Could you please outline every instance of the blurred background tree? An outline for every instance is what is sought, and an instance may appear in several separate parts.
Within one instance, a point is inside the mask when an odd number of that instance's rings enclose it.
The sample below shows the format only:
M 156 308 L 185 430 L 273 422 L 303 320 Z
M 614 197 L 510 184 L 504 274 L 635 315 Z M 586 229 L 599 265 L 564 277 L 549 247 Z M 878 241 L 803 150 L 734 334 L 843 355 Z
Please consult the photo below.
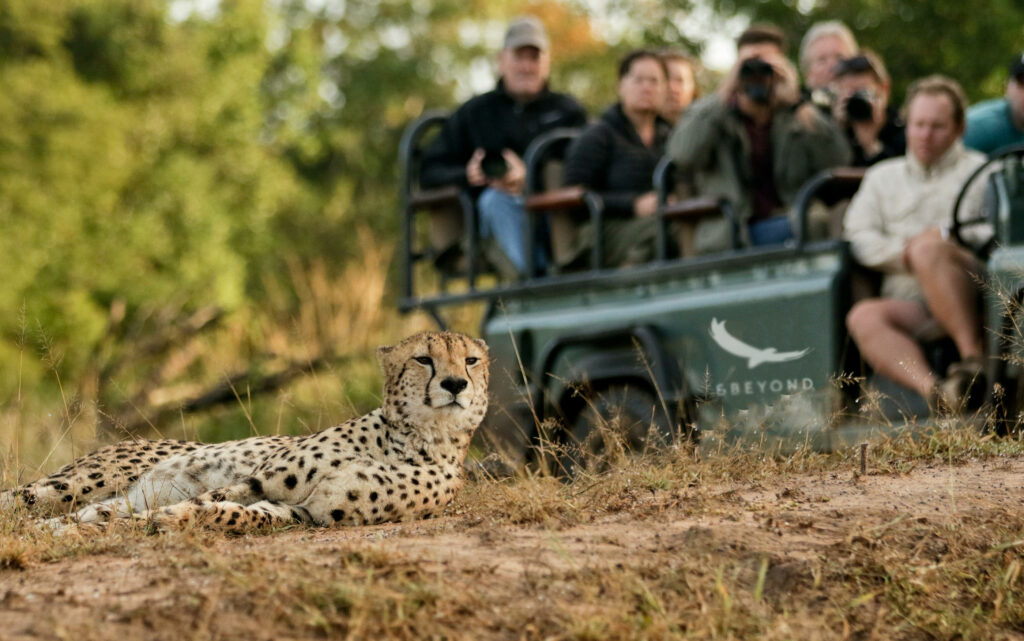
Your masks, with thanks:
M 927 2 L 915 0 L 712 0 L 712 5 L 720 15 L 743 15 L 754 21 L 774 22 L 790 36 L 790 55 L 795 61 L 801 37 L 815 21 L 836 19 L 845 22 L 855 34 L 861 46 L 872 48 L 882 56 L 892 77 L 894 102 L 901 102 L 906 86 L 915 79 L 935 73 L 945 74 L 959 80 L 971 101 L 1002 95 L 1006 80 L 1006 73 L 1013 55 L 1024 51 L 1024 4 L 1017 0 L 992 0 L 978 5 L 951 0 L 934 0 Z
M 982 8 L 957 3 L 860 0 L 709 0 L 508 0 L 0 0 L 0 305 L 0 419 L 36 398 L 40 407 L 59 397 L 68 423 L 75 407 L 94 406 L 85 423 L 104 415 L 118 424 L 164 416 L 177 399 L 195 400 L 212 385 L 241 399 L 262 381 L 286 381 L 302 368 L 327 367 L 336 351 L 364 352 L 410 328 L 393 319 L 384 275 L 397 229 L 397 146 L 403 127 L 426 108 L 449 107 L 493 86 L 496 53 L 509 17 L 530 12 L 545 21 L 554 44 L 552 85 L 577 95 L 594 115 L 615 99 L 615 62 L 628 48 L 672 46 L 700 54 L 718 24 L 770 19 L 787 30 L 795 43 L 812 21 L 835 17 L 847 21 L 862 41 L 883 53 L 900 88 L 911 78 L 941 70 L 960 78 L 974 99 L 1001 94 L 1008 55 L 1023 48 L 1024 6 L 1009 0 L 994 0 Z M 296 430 L 320 420 L 295 397 L 286 397 L 287 412 L 306 412 L 296 424 L 239 402 L 220 438 L 268 428 Z M 369 359 L 344 380 L 342 394 L 358 412 L 376 401 L 375 367 Z

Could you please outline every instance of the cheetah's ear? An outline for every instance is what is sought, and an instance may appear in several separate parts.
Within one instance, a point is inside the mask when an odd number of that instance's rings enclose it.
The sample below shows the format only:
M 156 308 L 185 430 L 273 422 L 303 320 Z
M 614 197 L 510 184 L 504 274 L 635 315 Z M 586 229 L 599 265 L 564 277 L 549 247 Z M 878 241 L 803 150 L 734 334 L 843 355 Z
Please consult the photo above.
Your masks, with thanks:
M 387 371 L 388 362 L 394 350 L 394 346 L 379 346 L 376 351 L 376 355 L 380 366 L 383 370 Z

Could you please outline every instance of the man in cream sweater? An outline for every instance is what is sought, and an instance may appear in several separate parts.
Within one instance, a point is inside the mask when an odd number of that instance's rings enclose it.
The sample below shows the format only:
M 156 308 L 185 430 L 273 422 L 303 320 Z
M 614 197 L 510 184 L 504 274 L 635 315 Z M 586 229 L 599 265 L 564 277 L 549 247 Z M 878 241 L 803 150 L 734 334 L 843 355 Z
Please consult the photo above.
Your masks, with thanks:
M 966 100 L 960 86 L 948 77 L 932 76 L 913 82 L 907 93 L 907 154 L 872 166 L 845 216 L 844 232 L 859 263 L 884 274 L 880 297 L 863 300 L 854 305 L 847 318 L 847 326 L 862 355 L 876 372 L 923 395 L 934 410 L 958 411 L 979 404 L 984 390 L 983 346 L 980 321 L 977 310 L 978 290 L 975 276 L 982 268 L 973 254 L 949 237 L 953 204 L 965 179 L 986 160 L 982 154 L 965 149 L 961 140 L 964 130 Z M 963 360 L 952 365 L 944 378 L 931 369 L 918 341 L 933 329 L 943 329 L 954 341 Z M 984 180 L 977 182 L 978 187 L 963 206 L 970 212 L 980 206 Z

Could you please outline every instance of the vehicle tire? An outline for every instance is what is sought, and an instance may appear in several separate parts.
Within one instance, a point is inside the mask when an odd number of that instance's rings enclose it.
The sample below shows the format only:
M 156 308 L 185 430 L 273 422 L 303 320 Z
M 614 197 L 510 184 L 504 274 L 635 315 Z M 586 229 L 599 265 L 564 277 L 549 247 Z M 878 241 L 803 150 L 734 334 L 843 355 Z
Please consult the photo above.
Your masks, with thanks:
M 570 476 L 576 476 L 585 471 L 594 473 L 603 471 L 632 453 L 642 452 L 647 448 L 667 445 L 677 438 L 676 430 L 666 415 L 661 403 L 654 393 L 642 385 L 617 384 L 594 391 L 567 431 L 559 462 L 562 472 Z

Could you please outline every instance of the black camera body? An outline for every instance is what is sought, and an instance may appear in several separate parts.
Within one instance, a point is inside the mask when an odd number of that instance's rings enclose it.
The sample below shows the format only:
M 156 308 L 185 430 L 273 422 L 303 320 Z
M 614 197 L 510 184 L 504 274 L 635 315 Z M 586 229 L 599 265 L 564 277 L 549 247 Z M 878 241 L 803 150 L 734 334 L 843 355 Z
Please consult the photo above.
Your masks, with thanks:
M 487 179 L 502 179 L 507 173 L 509 168 L 508 164 L 503 155 L 500 151 L 487 150 L 481 161 L 481 170 Z
M 811 90 L 809 98 L 812 104 L 824 113 L 830 114 L 834 103 L 837 99 L 835 93 L 827 87 Z
M 740 90 L 752 101 L 761 104 L 769 104 L 773 95 L 774 83 L 774 70 L 771 64 L 759 58 L 751 58 L 742 62 L 739 71 L 739 80 Z
M 846 104 L 846 117 L 849 122 L 871 122 L 874 118 L 874 114 L 873 105 L 869 95 L 863 90 L 858 90 L 848 97 Z

